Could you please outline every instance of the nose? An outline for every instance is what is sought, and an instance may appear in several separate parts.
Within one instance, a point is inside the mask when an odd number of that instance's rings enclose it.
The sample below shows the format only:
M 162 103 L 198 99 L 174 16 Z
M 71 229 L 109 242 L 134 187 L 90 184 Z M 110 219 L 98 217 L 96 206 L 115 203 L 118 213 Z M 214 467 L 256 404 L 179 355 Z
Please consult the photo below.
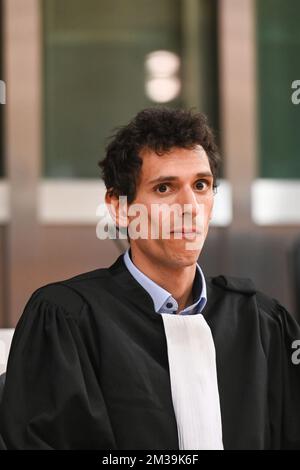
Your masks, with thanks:
M 180 193 L 178 195 L 177 203 L 181 206 L 182 214 L 182 215 L 187 214 L 188 214 L 193 217 L 192 218 L 197 216 L 199 212 L 200 208 L 200 205 L 195 193 L 191 187 L 186 187 L 181 189 Z

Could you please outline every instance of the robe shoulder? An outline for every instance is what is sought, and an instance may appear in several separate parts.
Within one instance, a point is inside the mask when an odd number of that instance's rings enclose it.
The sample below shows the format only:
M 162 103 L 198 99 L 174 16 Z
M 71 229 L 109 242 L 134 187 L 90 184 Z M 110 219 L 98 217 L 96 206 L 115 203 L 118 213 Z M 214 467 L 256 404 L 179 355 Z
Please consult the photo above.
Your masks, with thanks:
M 233 294 L 242 295 L 250 297 L 254 296 L 258 310 L 266 313 L 272 316 L 274 315 L 276 316 L 286 310 L 280 303 L 278 300 L 269 296 L 257 289 L 254 283 L 251 279 L 247 278 L 231 277 L 232 276 L 219 275 L 219 276 L 211 278 L 211 283 L 216 286 L 226 294 L 226 292 Z
M 37 289 L 31 296 L 28 303 L 31 304 L 39 302 L 45 302 L 54 306 L 64 309 L 66 314 L 73 314 L 74 316 L 78 315 L 84 303 L 84 301 L 80 295 L 76 291 L 72 289 L 67 285 L 62 282 L 57 282 L 55 283 L 47 284 Z
M 239 293 L 246 295 L 254 295 L 257 291 L 254 284 L 252 280 L 248 278 L 241 278 L 222 275 L 217 276 L 211 279 L 212 284 L 226 291 Z
M 62 280 L 44 285 L 35 290 L 30 297 L 27 303 L 27 306 L 31 306 L 43 303 L 49 304 L 55 308 L 57 308 L 66 315 L 72 315 L 75 319 L 79 317 L 82 310 L 87 303 L 88 299 L 85 294 L 86 287 L 90 287 L 95 291 L 101 292 L 104 289 L 105 279 L 109 276 L 108 269 L 103 268 L 91 271 L 90 271 Z

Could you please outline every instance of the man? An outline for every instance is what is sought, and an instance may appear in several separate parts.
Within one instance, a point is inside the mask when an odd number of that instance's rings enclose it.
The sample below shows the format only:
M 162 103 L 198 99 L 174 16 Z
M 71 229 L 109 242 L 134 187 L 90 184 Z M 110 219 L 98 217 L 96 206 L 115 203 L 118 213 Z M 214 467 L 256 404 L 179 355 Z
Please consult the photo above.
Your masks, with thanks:
M 33 293 L 17 326 L 11 349 L 1 410 L 1 433 L 7 448 L 14 449 L 271 449 L 300 448 L 300 367 L 292 360 L 293 346 L 300 337 L 300 327 L 278 302 L 256 291 L 251 281 L 225 277 L 205 278 L 197 262 L 207 233 L 212 210 L 219 159 L 212 134 L 202 114 L 164 108 L 150 108 L 139 113 L 129 124 L 118 131 L 107 148 L 106 157 L 101 165 L 107 190 L 106 202 L 119 228 L 127 230 L 131 247 L 107 269 L 100 269 L 42 287 Z M 143 212 L 137 228 L 135 205 Z M 119 196 L 128 197 L 123 205 Z

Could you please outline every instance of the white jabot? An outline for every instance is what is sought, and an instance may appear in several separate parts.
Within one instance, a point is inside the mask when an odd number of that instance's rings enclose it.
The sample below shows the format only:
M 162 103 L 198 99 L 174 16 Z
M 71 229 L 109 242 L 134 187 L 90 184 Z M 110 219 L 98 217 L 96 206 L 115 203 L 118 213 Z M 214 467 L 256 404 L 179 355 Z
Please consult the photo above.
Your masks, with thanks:
M 221 416 L 217 377 L 215 347 L 210 329 L 203 315 L 199 313 L 194 315 L 176 315 L 162 314 L 167 343 L 168 357 L 170 373 L 172 400 L 177 423 L 179 444 L 179 450 L 223 449 Z

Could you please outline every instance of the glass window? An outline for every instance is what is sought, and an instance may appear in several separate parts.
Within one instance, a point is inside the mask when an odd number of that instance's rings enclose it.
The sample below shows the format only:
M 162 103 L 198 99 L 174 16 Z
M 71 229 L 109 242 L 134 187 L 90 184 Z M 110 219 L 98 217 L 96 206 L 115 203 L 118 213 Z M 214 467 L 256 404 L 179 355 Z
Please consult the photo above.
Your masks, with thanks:
M 184 55 L 193 56 L 194 45 L 187 38 L 190 33 L 186 8 L 188 4 L 198 5 L 199 17 L 192 19 L 199 34 L 194 37 L 198 42 L 194 54 L 202 54 L 203 60 L 191 80 L 197 80 L 197 86 L 207 92 L 195 94 L 196 101 L 189 104 L 207 113 L 213 126 L 217 128 L 218 104 L 217 90 L 216 23 L 216 2 L 209 0 L 187 2 L 183 0 L 84 0 L 43 0 L 44 41 L 44 175 L 48 177 L 98 177 L 97 162 L 103 155 L 107 137 L 111 134 L 112 129 L 127 122 L 142 108 L 159 103 L 171 106 L 181 106 L 185 104 L 186 91 L 189 81 L 186 76 L 188 69 Z
M 300 80 L 300 30 L 299 26 L 300 10 L 300 0 L 256 0 L 257 13 L 258 97 L 259 133 L 258 148 L 260 159 L 260 176 L 266 178 L 300 178 L 300 160 L 299 156 L 300 142 L 300 105 L 293 104 L 292 95 L 295 90 L 291 89 L 293 81 Z

